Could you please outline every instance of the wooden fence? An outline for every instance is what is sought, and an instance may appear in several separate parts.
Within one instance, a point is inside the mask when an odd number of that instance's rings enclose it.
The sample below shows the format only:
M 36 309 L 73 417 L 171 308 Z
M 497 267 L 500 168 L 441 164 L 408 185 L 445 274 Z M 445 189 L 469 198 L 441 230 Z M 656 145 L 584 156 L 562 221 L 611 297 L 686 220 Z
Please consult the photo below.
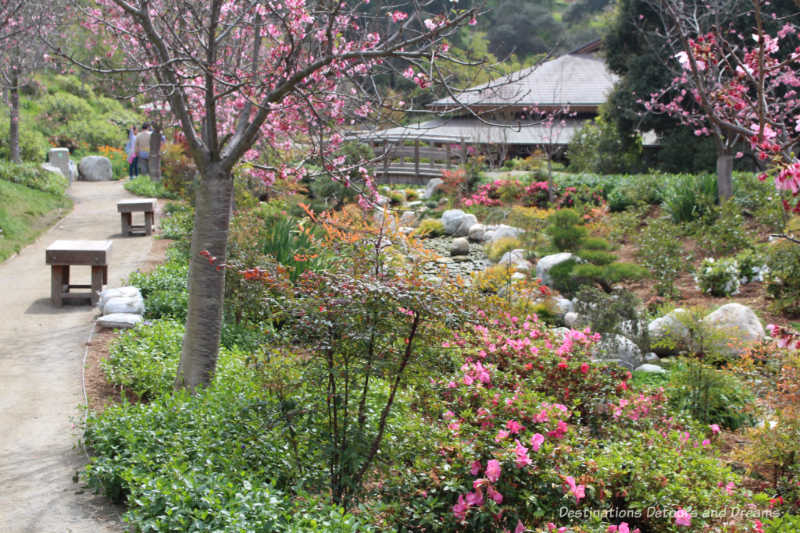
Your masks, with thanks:
M 442 171 L 457 167 L 465 162 L 467 157 L 467 145 L 460 140 L 456 143 L 445 139 L 435 141 L 409 140 L 385 140 L 371 143 L 374 151 L 379 157 L 380 161 L 372 170 L 378 184 L 406 184 L 425 185 L 430 178 L 441 177 Z

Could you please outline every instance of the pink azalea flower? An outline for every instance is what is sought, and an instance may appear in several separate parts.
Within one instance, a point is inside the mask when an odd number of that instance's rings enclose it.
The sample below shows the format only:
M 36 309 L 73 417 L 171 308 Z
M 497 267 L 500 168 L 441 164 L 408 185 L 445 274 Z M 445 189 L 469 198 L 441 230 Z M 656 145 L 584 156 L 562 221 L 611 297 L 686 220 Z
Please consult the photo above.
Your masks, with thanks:
M 679 508 L 675 515 L 675 524 L 678 526 L 685 526 L 687 527 L 691 525 L 691 514 L 682 508 Z
M 473 506 L 473 505 L 478 507 L 483 505 L 483 501 L 484 501 L 482 493 L 479 488 L 478 490 L 468 493 L 466 497 L 466 502 L 469 506 Z
M 506 424 L 506 428 L 513 434 L 518 434 L 524 427 L 516 421 L 514 420 L 509 420 Z
M 488 461 L 485 472 L 488 479 L 493 483 L 497 482 L 500 476 L 501 472 L 501 468 L 500 464 L 498 460 L 493 459 Z
M 528 448 L 522 446 L 519 440 L 515 440 L 516 445 L 515 449 L 516 459 L 516 465 L 518 468 L 522 468 L 532 463 L 528 455 Z
M 532 447 L 534 451 L 539 451 L 540 448 L 545 439 L 544 436 L 539 433 L 535 433 L 531 438 L 530 442 Z
M 502 494 L 498 492 L 495 488 L 490 485 L 487 488 L 487 493 L 488 497 L 497 503 L 498 505 L 502 503 L 503 498 Z
M 585 485 L 576 485 L 574 478 L 571 476 L 566 476 L 565 480 L 569 487 L 570 491 L 576 497 L 576 501 L 580 502 L 581 499 L 585 497 Z
M 476 460 L 471 465 L 470 471 L 473 476 L 477 476 L 480 472 L 482 466 L 480 461 Z
M 494 440 L 499 443 L 502 440 L 506 438 L 510 435 L 509 431 L 504 430 L 500 430 L 496 436 Z
M 719 425 L 715 424 L 712 424 L 709 426 L 711 430 L 713 435 L 720 433 L 720 429 Z
M 469 506 L 464 500 L 463 495 L 459 495 L 457 502 L 453 507 L 452 511 L 455 517 L 460 520 L 464 520 Z
M 522 533 L 525 531 L 525 527 L 522 522 L 518 520 L 518 522 L 515 528 L 514 533 Z

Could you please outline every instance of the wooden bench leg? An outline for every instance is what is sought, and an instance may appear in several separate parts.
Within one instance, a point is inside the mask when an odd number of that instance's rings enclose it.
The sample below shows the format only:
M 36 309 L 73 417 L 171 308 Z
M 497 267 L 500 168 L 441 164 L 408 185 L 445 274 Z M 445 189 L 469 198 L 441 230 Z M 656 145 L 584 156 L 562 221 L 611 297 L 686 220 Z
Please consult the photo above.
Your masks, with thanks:
M 103 285 L 107 285 L 108 283 L 108 267 L 109 266 L 106 265 L 102 266 L 103 277 L 102 281 Z
M 62 307 L 63 303 L 62 299 L 64 280 L 64 271 L 66 267 L 63 265 L 51 265 L 51 300 L 54 306 Z
M 131 231 L 132 219 L 132 213 L 121 213 L 122 236 L 126 236 L 129 235 Z
M 147 211 L 145 214 L 145 234 L 151 236 L 154 223 L 154 213 L 151 211 Z
M 104 275 L 105 270 L 108 267 L 100 265 L 100 266 L 91 266 L 91 304 L 96 305 L 99 300 L 99 296 L 103 286 L 103 281 L 107 274 Z

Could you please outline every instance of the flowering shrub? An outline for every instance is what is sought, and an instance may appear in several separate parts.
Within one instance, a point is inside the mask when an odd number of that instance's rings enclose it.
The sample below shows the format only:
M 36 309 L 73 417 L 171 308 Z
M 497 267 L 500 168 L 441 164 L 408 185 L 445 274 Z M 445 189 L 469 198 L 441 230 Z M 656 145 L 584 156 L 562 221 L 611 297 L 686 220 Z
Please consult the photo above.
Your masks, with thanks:
M 696 274 L 695 280 L 699 289 L 708 294 L 720 297 L 738 294 L 740 287 L 740 270 L 736 259 L 728 258 L 717 260 L 713 258 L 705 258 L 701 264 Z

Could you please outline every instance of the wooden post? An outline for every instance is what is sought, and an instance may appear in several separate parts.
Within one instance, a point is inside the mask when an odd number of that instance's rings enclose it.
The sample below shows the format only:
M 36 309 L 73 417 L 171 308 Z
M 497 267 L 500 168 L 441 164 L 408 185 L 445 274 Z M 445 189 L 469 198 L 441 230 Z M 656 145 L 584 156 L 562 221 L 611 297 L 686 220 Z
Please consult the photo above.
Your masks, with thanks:
M 154 211 L 145 211 L 145 234 L 149 236 L 152 232 L 154 224 Z
M 131 233 L 132 219 L 132 212 L 122 212 L 121 215 L 122 235 L 125 236 L 129 235 Z
M 462 156 L 462 164 L 465 164 L 467 160 L 467 147 L 462 137 L 461 139 L 460 137 L 460 141 Z
M 415 177 L 418 183 L 420 176 L 419 165 L 420 161 L 419 148 L 419 141 L 420 140 L 416 139 L 414 145 L 414 159 Z
M 107 267 L 102 265 L 91 265 L 91 283 L 90 296 L 92 305 L 96 305 L 99 300 L 100 291 L 102 293 L 103 282 L 107 275 Z
M 384 144 L 384 148 L 383 171 L 383 179 L 386 180 L 388 176 L 389 156 L 389 141 L 385 139 Z
M 449 142 L 445 142 L 446 150 L 446 168 L 449 170 L 451 167 L 451 146 Z
M 55 265 L 51 265 L 51 301 L 55 306 L 60 307 L 64 304 L 62 300 L 64 278 L 64 271 L 69 269 L 69 267 L 64 265 Z

